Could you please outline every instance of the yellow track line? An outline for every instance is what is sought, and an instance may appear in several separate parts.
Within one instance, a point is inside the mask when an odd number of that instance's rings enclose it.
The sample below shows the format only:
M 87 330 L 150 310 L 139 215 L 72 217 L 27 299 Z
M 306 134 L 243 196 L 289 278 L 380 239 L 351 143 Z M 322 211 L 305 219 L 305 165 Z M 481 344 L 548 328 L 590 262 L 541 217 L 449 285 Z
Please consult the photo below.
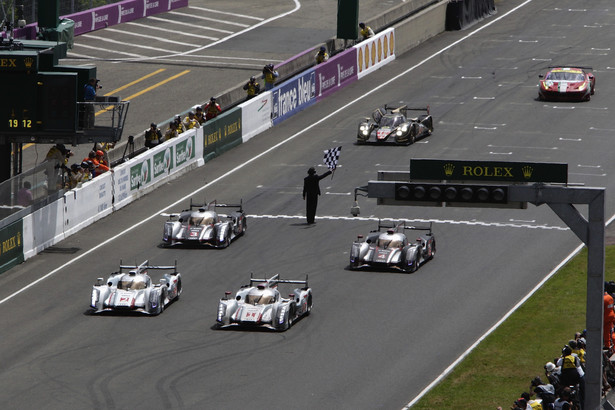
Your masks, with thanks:
M 110 96 L 114 94 L 140 82 L 157 74 L 166 70 L 166 69 L 162 68 L 155 71 L 136 80 L 118 88 L 113 90 L 106 94 L 103 95 L 105 96 Z
M 134 94 L 127 97 L 126 100 L 130 100 L 152 90 L 169 82 L 190 72 L 190 70 L 185 70 L 185 71 L 170 77 L 160 82 L 142 90 Z M 95 117 L 96 116 L 107 111 L 111 109 L 111 107 L 107 108 L 99 111 L 95 113 Z

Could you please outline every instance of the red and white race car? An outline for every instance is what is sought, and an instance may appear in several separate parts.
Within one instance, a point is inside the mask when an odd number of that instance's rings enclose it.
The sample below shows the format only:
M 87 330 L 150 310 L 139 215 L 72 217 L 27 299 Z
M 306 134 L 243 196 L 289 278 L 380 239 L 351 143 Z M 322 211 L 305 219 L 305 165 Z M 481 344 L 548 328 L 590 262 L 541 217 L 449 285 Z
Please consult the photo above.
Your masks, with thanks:
M 581 101 L 589 101 L 595 90 L 595 78 L 593 74 L 587 70 L 591 70 L 591 68 L 583 67 L 549 67 L 549 71 L 544 75 L 540 75 L 538 96 L 539 100 L 551 100 L 560 101 L 564 100 Z

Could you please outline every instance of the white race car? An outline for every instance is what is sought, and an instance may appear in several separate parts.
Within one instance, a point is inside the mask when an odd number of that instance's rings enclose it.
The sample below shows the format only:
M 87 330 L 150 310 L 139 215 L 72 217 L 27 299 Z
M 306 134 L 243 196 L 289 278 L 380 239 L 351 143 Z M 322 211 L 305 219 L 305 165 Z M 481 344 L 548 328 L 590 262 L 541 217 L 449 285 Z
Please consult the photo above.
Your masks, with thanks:
M 163 233 L 163 244 L 166 246 L 195 244 L 219 248 L 227 248 L 234 239 L 245 234 L 247 227 L 247 222 L 245 214 L 242 208 L 242 201 L 238 204 L 224 204 L 213 201 L 207 204 L 194 204 L 191 199 L 189 209 L 176 213 L 164 213 L 160 215 L 169 217 L 169 221 L 165 222 Z M 217 213 L 217 208 L 237 208 L 228 214 L 221 214 Z
M 92 289 L 90 306 L 93 313 L 110 312 L 136 312 L 151 315 L 157 315 L 163 312 L 164 308 L 172 302 L 178 300 L 182 291 L 181 275 L 177 270 L 177 265 L 171 266 L 152 266 L 146 261 L 140 265 L 134 266 L 120 264 L 120 270 L 111 274 L 106 282 L 102 278 L 98 278 Z M 171 270 L 171 273 L 165 273 L 158 283 L 153 283 L 147 270 Z
M 251 276 L 249 285 L 243 285 L 234 298 L 230 298 L 231 292 L 225 292 L 225 296 L 219 303 L 216 322 L 219 328 L 224 328 L 232 326 L 257 327 L 262 327 L 284 332 L 299 318 L 309 315 L 312 308 L 312 290 L 308 287 L 307 276 L 305 280 L 281 280 L 277 274 L 269 279 L 256 279 Z M 295 289 L 287 298 L 282 297 L 278 289 L 278 284 L 299 284 L 304 286 Z

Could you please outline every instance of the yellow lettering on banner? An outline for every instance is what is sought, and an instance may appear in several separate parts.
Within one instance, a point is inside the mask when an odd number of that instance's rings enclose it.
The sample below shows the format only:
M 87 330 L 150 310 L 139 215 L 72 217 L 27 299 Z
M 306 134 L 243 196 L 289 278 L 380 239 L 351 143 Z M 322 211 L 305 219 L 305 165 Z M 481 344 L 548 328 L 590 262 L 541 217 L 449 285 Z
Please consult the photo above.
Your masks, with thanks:
M 475 167 L 467 166 L 463 166 L 463 176 L 483 177 L 494 177 L 513 178 L 512 169 L 514 168 L 508 167 L 497 167 L 479 166 Z

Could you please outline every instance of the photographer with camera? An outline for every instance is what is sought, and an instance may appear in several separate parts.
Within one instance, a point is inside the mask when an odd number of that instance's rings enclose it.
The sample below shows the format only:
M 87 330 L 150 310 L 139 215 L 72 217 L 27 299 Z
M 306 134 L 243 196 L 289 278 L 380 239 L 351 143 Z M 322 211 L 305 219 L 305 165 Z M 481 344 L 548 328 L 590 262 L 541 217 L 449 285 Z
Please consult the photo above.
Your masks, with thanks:
M 88 82 L 84 87 L 84 100 L 87 104 L 85 106 L 85 117 L 84 128 L 92 128 L 94 125 L 94 107 L 92 103 L 96 100 L 97 92 L 98 88 L 99 89 L 103 87 L 99 85 L 99 80 L 95 78 L 90 78 Z
M 46 168 L 46 172 L 48 180 L 47 183 L 49 192 L 53 192 L 60 189 L 64 186 L 63 180 L 64 172 L 70 172 L 70 170 L 67 166 L 68 160 L 74 154 L 62 144 L 58 143 L 50 148 L 47 154 L 45 160 L 47 164 Z

